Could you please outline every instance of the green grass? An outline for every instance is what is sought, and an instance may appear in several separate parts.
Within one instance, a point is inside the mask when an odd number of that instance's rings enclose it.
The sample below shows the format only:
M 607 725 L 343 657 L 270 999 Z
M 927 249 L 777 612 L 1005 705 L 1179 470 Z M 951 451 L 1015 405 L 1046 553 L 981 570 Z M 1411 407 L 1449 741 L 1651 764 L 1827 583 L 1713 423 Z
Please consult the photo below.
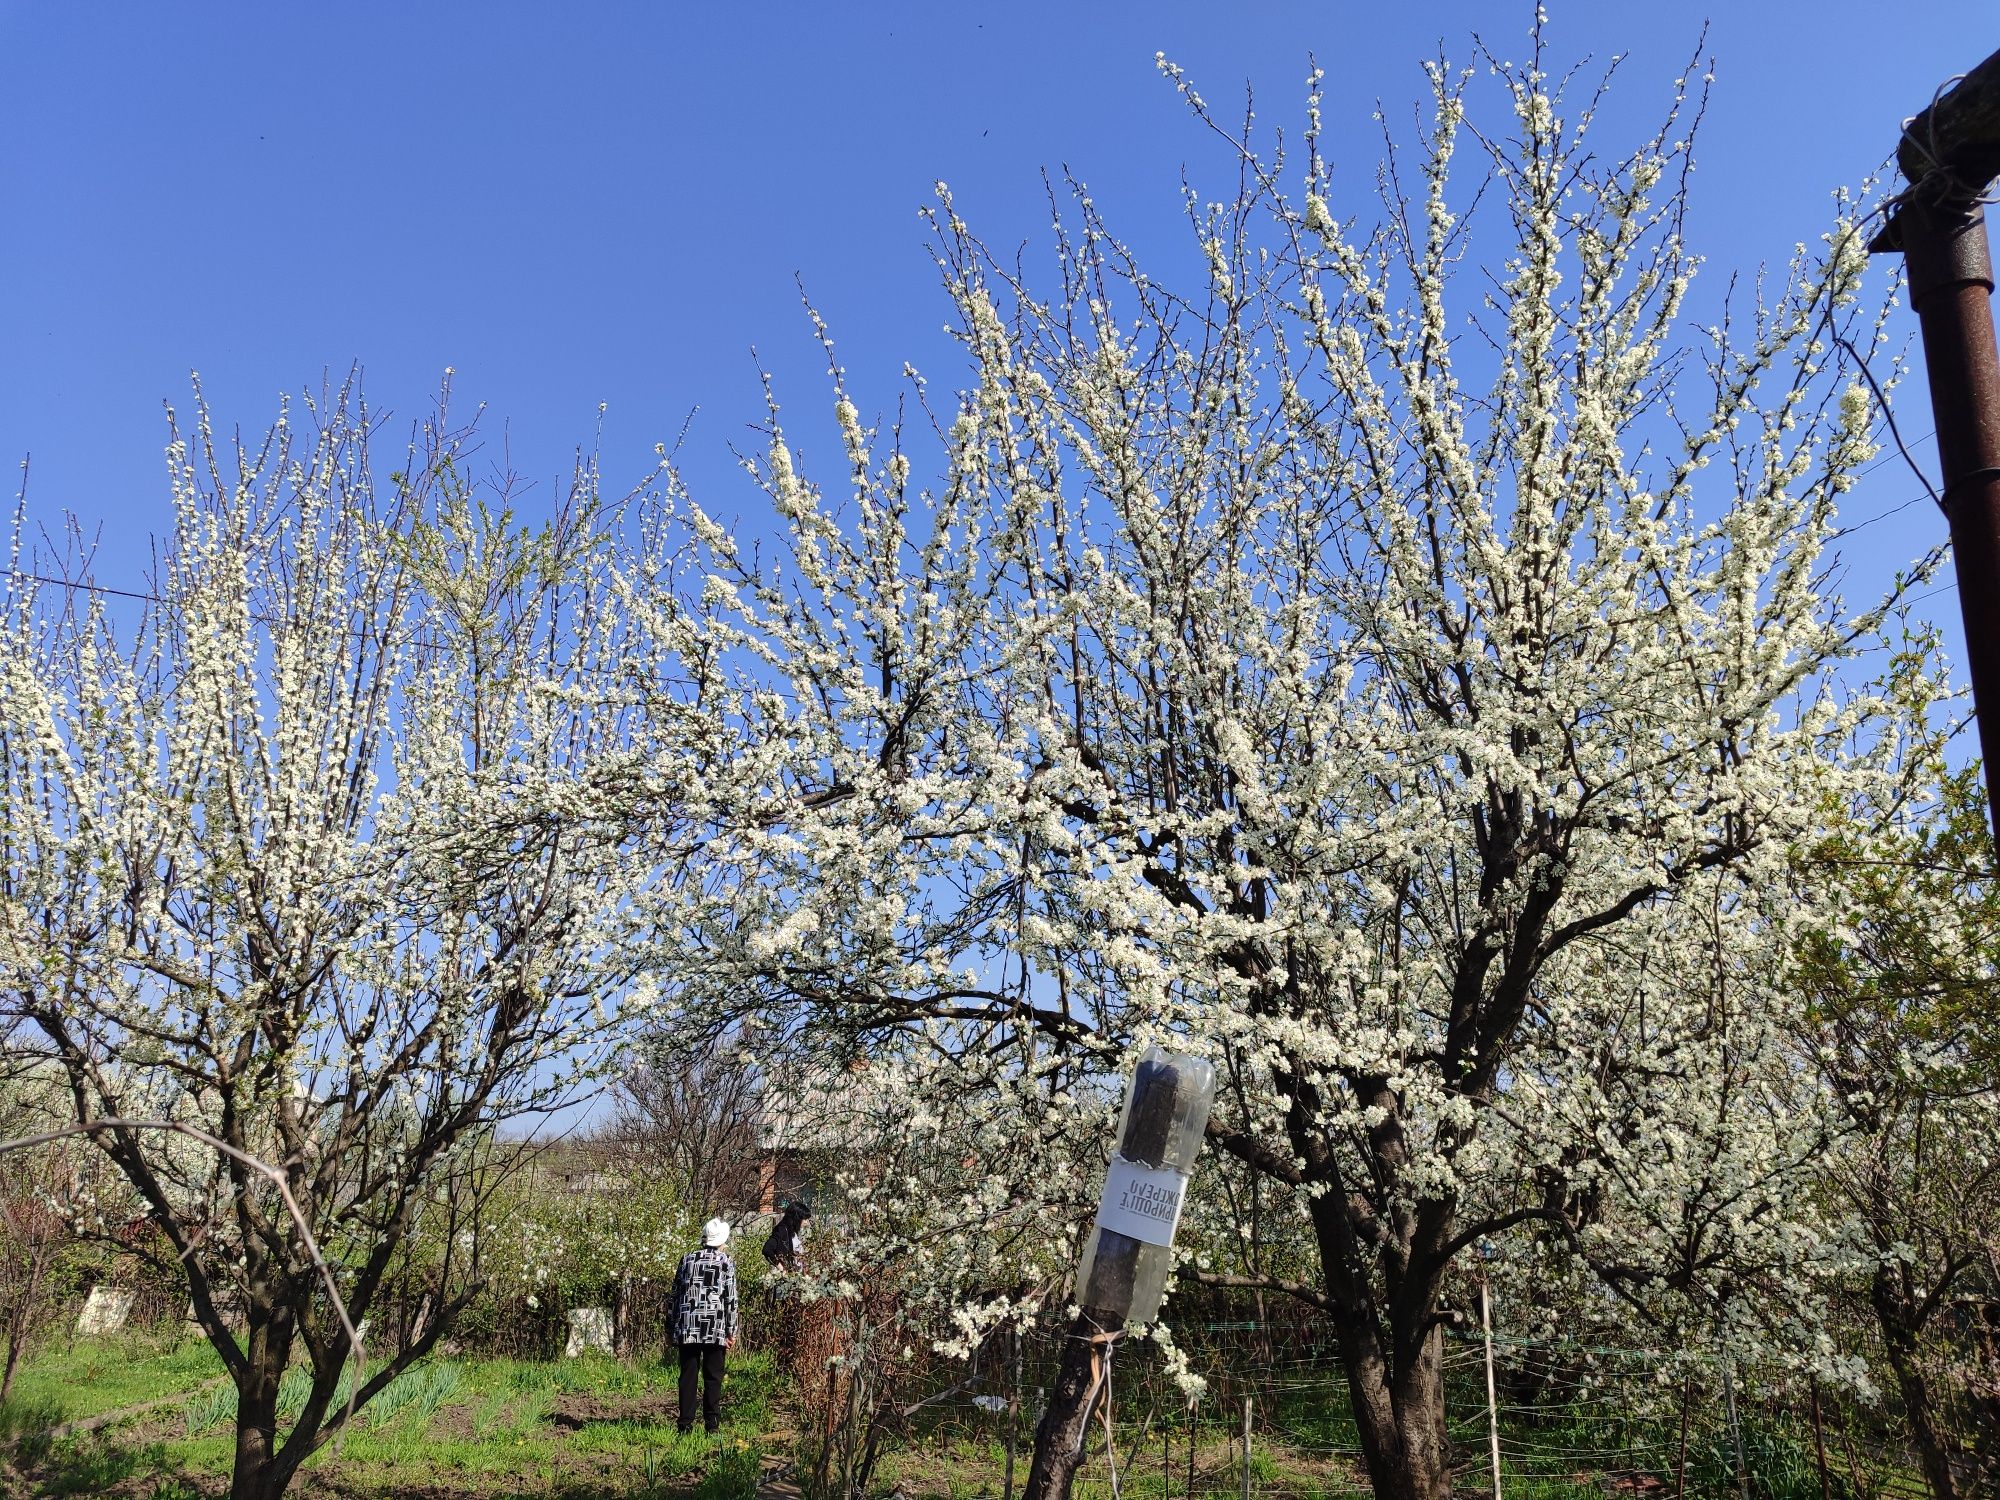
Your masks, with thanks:
M 679 1500 L 753 1500 L 771 1406 L 772 1367 L 761 1354 L 732 1357 L 719 1436 L 675 1431 L 677 1370 L 650 1360 L 629 1364 L 600 1357 L 545 1363 L 498 1359 L 434 1359 L 405 1372 L 362 1409 L 344 1440 L 315 1454 L 293 1489 L 298 1495 L 394 1495 L 412 1490 L 581 1497 L 673 1495 Z M 185 1500 L 220 1487 L 232 1454 L 235 1394 L 205 1343 L 170 1348 L 136 1337 L 51 1348 L 23 1369 L 14 1398 L 0 1408 L 0 1492 L 6 1492 L 6 1457 L 36 1495 L 135 1493 L 164 1500 Z M 156 1404 L 110 1428 L 50 1441 L 45 1432 L 53 1423 L 143 1404 Z M 281 1391 L 280 1411 L 297 1412 L 308 1389 L 303 1370 L 293 1370 Z
M 22 1367 L 4 1412 L 22 1408 L 55 1413 L 57 1422 L 175 1396 L 222 1375 L 221 1363 L 206 1341 L 173 1342 L 133 1336 L 78 1340 L 46 1349 Z
M 96 1494 L 135 1479 L 166 1475 L 176 1466 L 161 1444 L 110 1444 L 84 1438 L 63 1438 L 44 1448 L 38 1467 L 43 1477 L 36 1494 L 55 1496 Z
M 384 1500 L 393 1495 L 532 1496 L 563 1500 L 754 1500 L 761 1462 L 779 1421 L 778 1382 L 767 1356 L 732 1358 L 723 1431 L 717 1438 L 675 1431 L 677 1370 L 653 1361 L 434 1358 L 402 1374 L 364 1409 L 339 1446 L 315 1454 L 293 1491 L 308 1500 Z M 23 1368 L 14 1398 L 0 1407 L 0 1494 L 117 1496 L 141 1500 L 191 1500 L 219 1493 L 230 1462 L 235 1395 L 205 1343 L 170 1346 L 135 1336 L 52 1347 Z M 1252 1489 L 1277 1500 L 1350 1500 L 1361 1492 L 1352 1415 L 1323 1391 L 1284 1391 L 1272 1401 L 1252 1447 Z M 927 1409 L 884 1457 L 871 1487 L 923 1500 L 970 1500 L 999 1495 L 1004 1453 L 996 1418 L 941 1406 Z M 1588 1453 L 1620 1456 L 1628 1440 L 1657 1455 L 1678 1434 L 1597 1418 L 1506 1431 L 1508 1500 L 1602 1500 Z M 1129 1500 L 1186 1500 L 1189 1429 L 1178 1419 L 1168 1431 L 1120 1423 L 1121 1493 Z M 1754 1500 L 1819 1500 L 1803 1434 L 1786 1428 L 1745 1422 Z M 1226 1500 L 1235 1495 L 1243 1463 L 1235 1421 L 1209 1418 L 1196 1431 L 1196 1491 Z M 1729 1454 L 1709 1432 L 1689 1442 L 1690 1494 L 1733 1492 Z M 60 1421 L 136 1407 L 140 1411 L 107 1429 L 53 1439 L 48 1430 Z M 1076 1500 L 1111 1500 L 1096 1435 L 1091 1458 L 1077 1480 Z M 294 1370 L 281 1389 L 280 1410 L 297 1412 L 308 1389 L 303 1371 Z M 1016 1484 L 1026 1478 L 1033 1416 L 1024 1412 L 1017 1430 Z M 1170 1476 L 1162 1471 L 1162 1437 L 1171 1438 Z M 1484 1424 L 1468 1418 L 1480 1446 Z
M 1359 1459 L 1359 1437 L 1349 1408 L 1323 1388 L 1281 1390 L 1263 1409 L 1249 1458 L 1252 1494 L 1275 1500 L 1362 1500 L 1369 1493 Z M 1614 1474 L 1627 1468 L 1629 1438 L 1641 1463 L 1671 1454 L 1675 1432 L 1614 1417 L 1503 1428 L 1503 1487 L 1508 1500 L 1600 1500 L 1623 1493 Z M 1000 1495 L 1004 1453 L 989 1421 L 933 1408 L 884 1456 L 872 1486 L 923 1500 L 977 1500 Z M 1189 1429 L 1181 1417 L 1166 1432 L 1134 1422 L 1119 1423 L 1119 1493 L 1127 1500 L 1186 1500 Z M 1797 1434 L 1745 1424 L 1753 1500 L 1818 1500 L 1817 1476 L 1807 1465 Z M 1196 1446 L 1194 1489 L 1201 1500 L 1231 1500 L 1239 1490 L 1243 1460 L 1237 1421 L 1207 1415 L 1193 1435 Z M 1689 1451 L 1689 1495 L 1734 1495 L 1733 1472 L 1698 1441 Z M 1113 1500 L 1103 1459 L 1101 1429 L 1093 1428 L 1090 1454 L 1074 1485 L 1075 1500 Z M 1464 1486 L 1485 1483 L 1483 1414 L 1474 1407 L 1457 1435 L 1476 1464 Z M 1031 1416 L 1022 1417 L 1015 1482 L 1024 1478 L 1029 1457 Z M 1850 1500 L 1838 1474 L 1832 1486 L 1836 1500 Z

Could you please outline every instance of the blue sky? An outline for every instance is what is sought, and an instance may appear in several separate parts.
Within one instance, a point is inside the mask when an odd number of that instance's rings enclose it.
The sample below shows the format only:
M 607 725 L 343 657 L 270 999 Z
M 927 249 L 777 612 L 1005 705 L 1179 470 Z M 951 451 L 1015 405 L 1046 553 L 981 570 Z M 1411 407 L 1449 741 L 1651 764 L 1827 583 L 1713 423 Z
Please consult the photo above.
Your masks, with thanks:
M 164 524 L 161 400 L 186 404 L 188 370 L 199 369 L 224 422 L 261 427 L 278 396 L 361 362 L 374 404 L 416 416 L 451 365 L 461 403 L 486 402 L 488 443 L 549 494 L 605 402 L 606 479 L 633 481 L 697 406 L 686 452 L 706 504 L 721 513 L 758 508 L 727 456 L 760 409 L 753 345 L 793 405 L 822 410 L 824 386 L 793 278 L 802 276 L 829 320 L 864 414 L 892 406 L 906 357 L 946 386 L 957 383 L 917 211 L 946 178 L 965 216 L 996 244 L 1032 238 L 1046 222 L 1039 172 L 1069 164 L 1137 247 L 1181 252 L 1180 174 L 1226 186 L 1228 162 L 1154 70 L 1163 50 L 1218 104 L 1255 85 L 1262 120 L 1297 124 L 1309 51 L 1325 66 L 1329 150 L 1360 208 L 1378 151 L 1377 99 L 1394 122 L 1409 119 L 1426 55 L 1468 56 L 1472 32 L 1517 56 L 1531 11 L 1526 4 L 846 4 L 71 5 L 0 0 L 8 83 L 0 112 L 0 455 L 33 457 L 32 514 L 103 526 L 102 582 L 139 586 L 149 533 Z M 2000 46 L 1993 0 L 1929 0 L 1893 8 L 1853 1 L 1732 0 L 1707 18 L 1718 81 L 1700 152 L 1693 233 L 1715 276 L 1774 260 L 1826 227 L 1828 189 L 1870 171 L 1941 80 Z M 1617 106 L 1648 118 L 1693 49 L 1704 13 L 1684 6 L 1551 0 L 1553 58 L 1630 54 Z M 1874 561 L 1913 556 L 1943 523 L 1925 504 L 1867 533 Z M 1905 500 L 1915 481 L 1892 465 L 1869 479 L 1855 513 Z M 1907 433 L 1928 433 L 1919 380 L 1908 389 Z M 1946 593 L 1930 602 L 1956 628 Z

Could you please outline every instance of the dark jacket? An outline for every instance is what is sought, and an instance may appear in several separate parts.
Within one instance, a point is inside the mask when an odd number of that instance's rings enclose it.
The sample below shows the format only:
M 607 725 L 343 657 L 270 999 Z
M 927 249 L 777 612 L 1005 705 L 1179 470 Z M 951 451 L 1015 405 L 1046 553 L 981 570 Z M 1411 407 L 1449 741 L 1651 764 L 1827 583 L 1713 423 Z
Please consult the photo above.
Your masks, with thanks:
M 795 1270 L 802 1253 L 806 1222 L 811 1218 L 810 1209 L 802 1202 L 794 1202 L 787 1207 L 763 1244 L 762 1253 L 768 1264 Z
M 739 1330 L 737 1285 L 733 1262 L 722 1248 L 703 1247 L 683 1256 L 675 1277 L 671 1329 L 674 1342 L 680 1345 L 721 1345 L 736 1339 Z

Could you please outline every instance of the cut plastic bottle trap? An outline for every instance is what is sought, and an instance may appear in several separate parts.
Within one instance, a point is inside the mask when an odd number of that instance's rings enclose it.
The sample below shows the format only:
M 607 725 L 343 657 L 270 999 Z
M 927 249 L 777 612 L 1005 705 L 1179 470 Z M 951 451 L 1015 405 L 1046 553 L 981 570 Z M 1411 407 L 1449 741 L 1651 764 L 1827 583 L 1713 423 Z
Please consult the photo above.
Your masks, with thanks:
M 1157 1316 L 1172 1263 L 1171 1244 L 1184 1206 L 1189 1176 L 1203 1140 L 1214 1089 L 1214 1069 L 1208 1061 L 1151 1046 L 1140 1057 L 1128 1087 L 1118 1133 L 1118 1145 L 1107 1169 L 1095 1226 L 1078 1267 L 1074 1293 L 1077 1304 L 1109 1327 L 1121 1321 L 1148 1322 Z

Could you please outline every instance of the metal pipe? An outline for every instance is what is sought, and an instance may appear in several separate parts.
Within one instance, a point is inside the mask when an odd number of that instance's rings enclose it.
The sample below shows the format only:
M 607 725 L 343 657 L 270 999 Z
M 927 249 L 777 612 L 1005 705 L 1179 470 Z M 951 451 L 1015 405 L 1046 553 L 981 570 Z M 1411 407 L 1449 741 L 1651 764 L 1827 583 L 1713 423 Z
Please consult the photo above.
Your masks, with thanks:
M 1993 807 L 1994 776 L 2000 773 L 2000 364 L 1991 306 L 1994 281 L 1983 208 L 1978 204 L 1930 203 L 1918 195 L 1899 209 L 1892 230 L 1894 245 L 1905 254 L 1911 301 L 1920 323 L 1943 477 L 1941 494 L 1951 536 L 1990 813 L 2000 834 L 2000 816 Z
M 1910 188 L 1869 250 L 1905 254 L 1912 305 L 1920 320 L 1943 475 L 1942 498 L 1950 530 L 1989 805 L 1996 833 L 2000 836 L 2000 811 L 1994 807 L 1994 777 L 2000 774 L 2000 372 L 1991 307 L 1993 280 L 1981 196 L 2000 171 L 2000 52 L 1995 52 L 1962 76 L 1903 127 L 1896 160 Z

